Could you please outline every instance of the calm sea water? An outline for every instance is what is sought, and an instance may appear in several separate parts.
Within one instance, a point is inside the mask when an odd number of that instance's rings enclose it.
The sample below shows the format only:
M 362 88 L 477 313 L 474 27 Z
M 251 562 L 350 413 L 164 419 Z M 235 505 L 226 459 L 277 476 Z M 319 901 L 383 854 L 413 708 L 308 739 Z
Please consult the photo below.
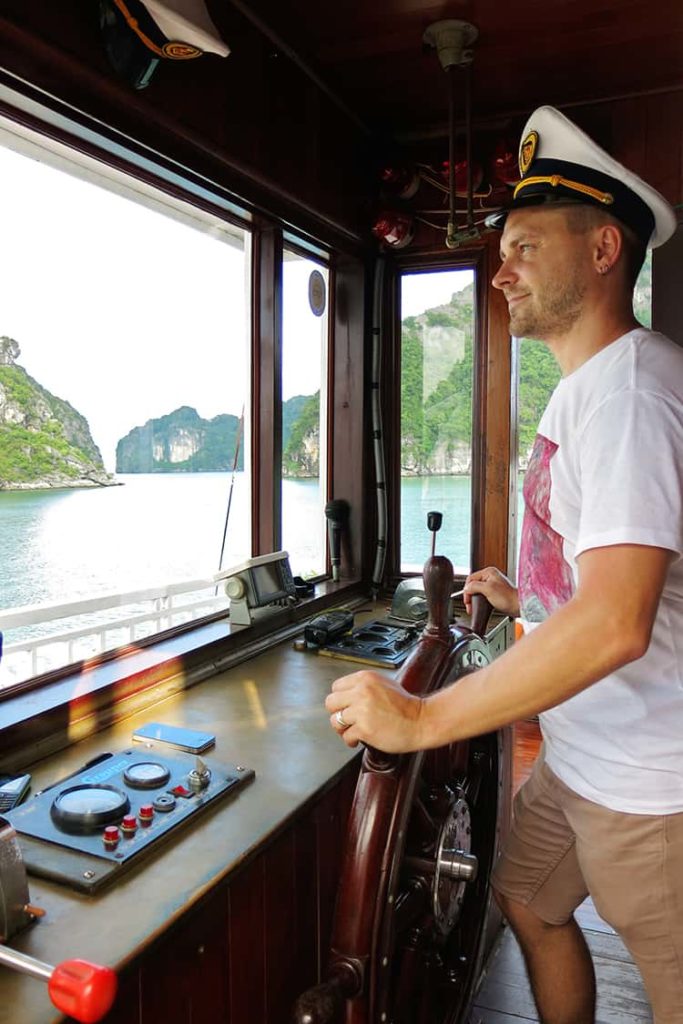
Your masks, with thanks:
M 208 577 L 218 568 L 227 504 L 231 486 L 231 473 L 160 474 L 120 476 L 122 486 L 98 489 L 0 492 L 0 609 L 39 603 L 60 602 L 111 591 L 123 592 L 176 579 Z M 469 555 L 470 480 L 466 477 L 404 478 L 402 489 L 402 546 L 405 565 L 421 566 L 430 553 L 430 536 L 426 528 L 427 512 L 434 509 L 444 512 L 444 524 L 436 547 L 458 566 L 466 567 Z M 284 541 L 295 574 L 321 570 L 325 523 L 318 481 L 288 481 L 283 483 Z M 234 566 L 249 554 L 249 497 L 244 474 L 236 474 L 223 565 Z

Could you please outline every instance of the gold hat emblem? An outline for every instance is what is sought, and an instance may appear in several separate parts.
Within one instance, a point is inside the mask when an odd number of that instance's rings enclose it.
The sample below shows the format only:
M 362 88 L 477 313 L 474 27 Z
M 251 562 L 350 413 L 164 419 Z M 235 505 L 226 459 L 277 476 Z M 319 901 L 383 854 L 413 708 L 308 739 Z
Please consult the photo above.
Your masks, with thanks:
M 193 59 L 202 55 L 203 51 L 187 43 L 176 41 L 169 41 L 162 46 L 162 53 L 165 57 L 176 60 L 184 60 Z
M 521 143 L 519 155 L 519 169 L 522 176 L 526 174 L 532 162 L 535 155 L 539 138 L 537 131 L 531 131 Z

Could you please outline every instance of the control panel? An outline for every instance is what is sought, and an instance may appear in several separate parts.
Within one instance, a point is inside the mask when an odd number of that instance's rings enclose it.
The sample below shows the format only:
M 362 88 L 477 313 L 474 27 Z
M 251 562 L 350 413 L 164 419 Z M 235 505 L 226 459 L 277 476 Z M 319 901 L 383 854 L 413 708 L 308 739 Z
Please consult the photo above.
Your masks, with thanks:
M 188 825 L 217 800 L 234 792 L 254 778 L 253 770 L 241 766 L 221 765 L 194 755 L 174 751 L 172 755 L 149 744 L 149 749 L 139 748 L 105 754 L 86 765 L 75 774 L 43 791 L 6 815 L 16 832 L 28 872 L 64 883 L 78 890 L 91 893 L 120 875 L 122 871 L 162 844 L 175 830 Z

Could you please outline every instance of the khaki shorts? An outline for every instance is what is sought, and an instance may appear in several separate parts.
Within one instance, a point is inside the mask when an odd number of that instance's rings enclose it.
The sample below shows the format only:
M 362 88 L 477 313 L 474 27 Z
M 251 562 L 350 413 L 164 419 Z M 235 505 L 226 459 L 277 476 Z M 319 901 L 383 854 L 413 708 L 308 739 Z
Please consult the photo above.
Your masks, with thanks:
M 539 756 L 531 777 L 515 797 L 513 827 L 505 849 L 494 870 L 491 885 L 506 897 L 531 909 L 546 923 L 559 925 L 568 921 L 579 904 L 590 894 L 600 916 L 618 932 L 640 969 L 657 1024 L 683 1024 L 683 813 L 655 816 L 615 812 L 577 795 L 559 780 Z

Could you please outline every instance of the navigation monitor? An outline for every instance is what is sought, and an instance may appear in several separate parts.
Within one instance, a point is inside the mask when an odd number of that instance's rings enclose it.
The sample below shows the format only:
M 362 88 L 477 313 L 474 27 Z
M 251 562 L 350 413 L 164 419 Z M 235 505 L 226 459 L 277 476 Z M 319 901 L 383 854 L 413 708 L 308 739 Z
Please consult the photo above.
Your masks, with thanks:
M 218 581 L 225 580 L 225 592 L 231 600 L 230 611 L 230 619 L 237 624 L 250 624 L 249 610 L 263 608 L 272 604 L 285 602 L 297 596 L 286 550 L 280 551 L 250 559 L 239 565 L 217 573 L 213 578 Z

